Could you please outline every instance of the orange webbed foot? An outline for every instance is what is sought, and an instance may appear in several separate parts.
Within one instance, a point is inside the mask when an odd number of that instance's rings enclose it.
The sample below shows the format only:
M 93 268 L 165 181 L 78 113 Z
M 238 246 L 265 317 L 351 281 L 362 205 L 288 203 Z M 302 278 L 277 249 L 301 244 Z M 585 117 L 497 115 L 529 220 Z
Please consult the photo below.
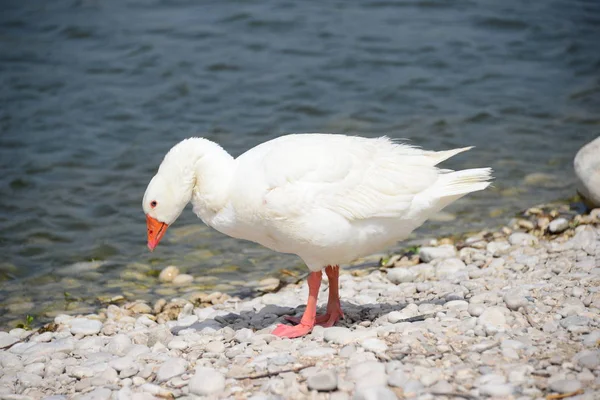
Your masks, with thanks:
M 272 334 L 280 337 L 293 338 L 304 336 L 310 333 L 314 327 L 314 323 L 311 325 L 301 323 L 295 326 L 292 326 L 281 324 L 276 327 L 272 332 Z

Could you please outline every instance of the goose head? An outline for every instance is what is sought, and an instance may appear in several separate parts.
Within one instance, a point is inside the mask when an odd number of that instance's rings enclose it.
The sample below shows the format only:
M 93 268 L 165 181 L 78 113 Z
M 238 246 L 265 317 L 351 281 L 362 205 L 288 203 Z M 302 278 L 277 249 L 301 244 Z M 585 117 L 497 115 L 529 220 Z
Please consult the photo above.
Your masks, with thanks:
M 184 185 L 177 181 L 176 176 L 171 178 L 164 173 L 159 172 L 150 182 L 143 197 L 143 210 L 146 215 L 148 247 L 151 251 L 154 250 L 167 231 L 167 228 L 175 222 L 189 201 L 188 188 Z

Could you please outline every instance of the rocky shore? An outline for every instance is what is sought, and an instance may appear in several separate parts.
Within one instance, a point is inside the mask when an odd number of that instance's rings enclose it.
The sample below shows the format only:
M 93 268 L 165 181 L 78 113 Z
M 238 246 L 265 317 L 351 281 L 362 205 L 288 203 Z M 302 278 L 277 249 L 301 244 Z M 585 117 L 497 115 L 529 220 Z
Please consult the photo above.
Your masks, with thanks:
M 280 287 L 279 282 L 265 282 L 265 295 L 243 300 L 220 293 L 198 293 L 188 298 L 161 299 L 152 305 L 139 301 L 117 305 L 113 304 L 87 315 L 57 315 L 54 322 L 36 330 L 15 329 L 0 333 L 0 399 L 18 399 L 138 400 L 158 398 L 306 399 L 391 399 L 402 398 L 431 399 L 596 399 L 600 398 L 600 208 L 582 216 L 565 208 L 552 209 L 542 207 L 530 209 L 498 231 L 483 232 L 463 238 L 442 238 L 422 247 L 384 259 L 368 268 L 348 267 L 340 278 L 340 292 L 345 318 L 332 328 L 316 327 L 310 335 L 296 339 L 281 339 L 269 334 L 287 313 L 301 315 L 308 292 L 305 281 Z M 162 273 L 162 281 L 191 279 L 170 268 Z M 320 302 L 326 302 L 327 294 L 321 293 Z M 326 280 L 320 290 L 327 291 Z

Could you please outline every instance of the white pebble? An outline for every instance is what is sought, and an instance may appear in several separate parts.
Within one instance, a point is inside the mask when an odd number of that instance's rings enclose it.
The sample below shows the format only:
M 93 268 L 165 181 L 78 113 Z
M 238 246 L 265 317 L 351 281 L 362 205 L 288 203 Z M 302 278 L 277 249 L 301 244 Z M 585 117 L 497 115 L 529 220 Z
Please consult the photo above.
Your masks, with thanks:
M 168 380 L 173 377 L 181 374 L 185 372 L 187 368 L 188 364 L 186 360 L 181 359 L 177 358 L 170 358 L 160 366 L 156 376 L 158 382 L 163 382 Z
M 84 318 L 75 318 L 77 319 L 70 320 L 69 323 L 71 333 L 75 334 L 90 335 L 94 335 L 100 332 L 103 325 L 101 321 Z
M 197 368 L 195 373 L 190 380 L 189 385 L 189 392 L 196 395 L 206 396 L 221 393 L 225 388 L 225 377 L 219 372 L 212 368 L 204 367 Z

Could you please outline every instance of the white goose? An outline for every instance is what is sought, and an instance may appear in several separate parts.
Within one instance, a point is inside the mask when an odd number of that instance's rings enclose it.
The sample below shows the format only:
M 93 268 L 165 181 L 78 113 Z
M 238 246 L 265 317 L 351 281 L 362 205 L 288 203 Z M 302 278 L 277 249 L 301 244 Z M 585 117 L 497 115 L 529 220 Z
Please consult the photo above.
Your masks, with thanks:
M 343 314 L 339 303 L 338 286 L 339 265 L 381 250 L 405 238 L 433 214 L 468 193 L 485 189 L 491 178 L 491 168 L 481 168 L 456 171 L 439 169 L 435 165 L 471 147 L 437 152 L 423 150 L 403 144 L 398 144 L 385 137 L 375 139 L 329 134 L 294 134 L 280 137 L 256 146 L 235 159 L 217 144 L 203 138 L 186 139 L 174 146 L 167 154 L 145 192 L 143 206 L 147 221 L 148 246 L 152 251 L 191 200 L 194 211 L 204 223 L 229 236 L 252 241 L 279 252 L 297 254 L 312 271 L 308 277 L 309 297 L 305 312 L 301 320 L 290 318 L 297 326 L 279 325 L 272 334 L 287 337 L 296 337 L 308 334 L 316 323 L 331 327 Z M 323 268 L 329 277 L 329 296 L 326 315 L 316 316 L 316 306 Z

